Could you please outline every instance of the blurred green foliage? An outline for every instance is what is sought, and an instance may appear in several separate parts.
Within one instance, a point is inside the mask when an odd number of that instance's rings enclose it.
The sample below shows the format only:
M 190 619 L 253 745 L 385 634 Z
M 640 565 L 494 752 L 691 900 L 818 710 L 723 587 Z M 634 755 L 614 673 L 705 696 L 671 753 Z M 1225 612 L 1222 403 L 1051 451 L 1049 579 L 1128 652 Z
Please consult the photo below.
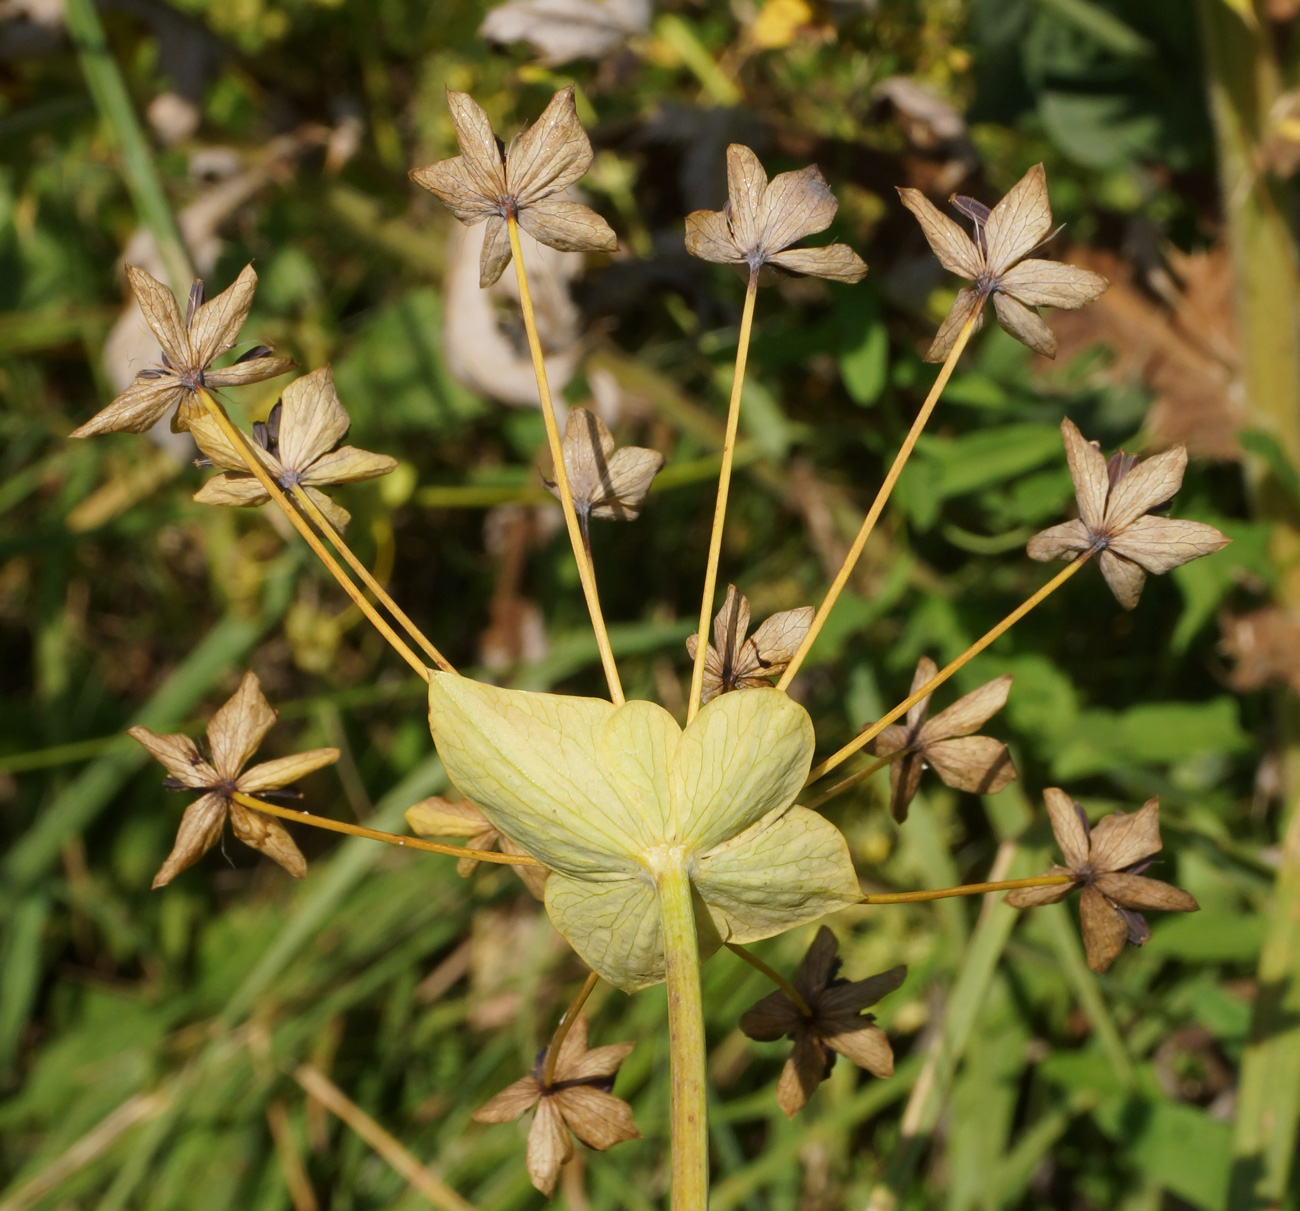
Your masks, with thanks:
M 332 361 L 357 444 L 403 460 L 392 479 L 345 490 L 355 548 L 458 667 L 477 666 L 494 606 L 524 599 L 541 609 L 548 653 L 492 675 L 529 687 L 600 693 L 602 684 L 569 552 L 541 513 L 483 511 L 486 501 L 537 503 L 540 421 L 461 382 L 444 346 L 451 221 L 407 181 L 406 169 L 455 152 L 442 89 L 468 89 L 509 132 L 572 77 L 599 156 L 582 189 L 627 241 L 625 254 L 587 268 L 574 286 L 585 358 L 564 394 L 580 404 L 612 373 L 625 398 L 617 435 L 664 450 L 669 465 L 640 522 L 593 533 L 596 563 L 628 694 L 679 703 L 703 560 L 742 290 L 732 275 L 684 257 L 682 215 L 721 202 L 721 153 L 730 138 L 754 143 L 773 172 L 817 160 L 843 202 L 832 236 L 858 247 L 874 270 L 859 288 L 791 281 L 761 294 L 722 575 L 750 596 L 756 616 L 817 600 L 933 375 L 919 357 L 956 287 L 932 262 L 892 186 L 943 181 L 991 201 L 1040 158 L 1070 239 L 1146 273 L 1162 247 L 1202 250 L 1217 225 L 1213 153 L 1194 23 L 1178 0 L 885 0 L 807 4 L 785 45 L 756 44 L 761 5 L 666 1 L 626 44 L 557 69 L 479 38 L 480 1 L 180 0 L 105 6 L 109 44 L 141 115 L 166 92 L 193 106 L 196 128 L 169 144 L 153 129 L 157 171 L 178 214 L 236 183 L 244 193 L 204 230 L 216 289 L 253 259 L 262 282 L 246 333 L 315 366 Z M 446 861 L 302 835 L 313 872 L 297 887 L 232 844 L 160 894 L 147 891 L 179 816 L 142 753 L 115 740 L 130 721 L 193 729 L 251 664 L 283 714 L 267 751 L 339 744 L 341 779 L 315 774 L 304 788 L 312 810 L 396 828 L 403 808 L 442 786 L 419 691 L 301 549 L 261 515 L 202 509 L 188 499 L 204 477 L 172 449 L 125 437 L 69 445 L 65 435 L 113 395 L 102 348 L 123 304 L 116 266 L 139 224 L 105 129 L 59 26 L 15 18 L 0 29 L 0 394 L 0 871 L 1 1206 L 204 1211 L 292 1206 L 266 1110 L 282 1103 L 317 1196 L 333 1210 L 424 1205 L 359 1139 L 322 1114 L 285 1074 L 310 1059 L 483 1211 L 540 1205 L 523 1172 L 521 1131 L 472 1125 L 469 1113 L 531 1063 L 581 975 L 512 874 L 488 869 L 462 884 Z M 1041 870 L 1050 854 L 1039 791 L 1063 783 L 1095 815 L 1160 795 L 1167 844 L 1158 873 L 1199 897 L 1200 915 L 1154 922 L 1154 939 L 1099 980 L 1085 968 L 1070 908 L 1032 915 L 960 901 L 856 911 L 836 923 L 850 977 L 907 962 L 908 984 L 879 1008 L 900 1060 L 894 1080 L 878 1083 L 842 1063 L 799 1121 L 787 1124 L 771 1097 L 781 1049 L 740 1038 L 738 1014 L 767 989 L 725 952 L 703 972 L 712 1057 L 716 1207 L 1219 1208 L 1229 1181 L 1231 1108 L 1276 850 L 1262 695 L 1231 692 L 1215 618 L 1257 600 L 1273 574 L 1234 462 L 1193 462 L 1176 508 L 1234 536 L 1227 552 L 1149 583 L 1139 610 L 1125 615 L 1089 569 L 955 679 L 952 697 L 1006 671 L 1017 680 L 993 732 L 1011 741 L 1023 782 L 985 801 L 928 784 L 903 830 L 888 821 L 881 777 L 829 807 L 872 886 L 907 888 Z M 918 655 L 951 660 L 1044 580 L 1022 544 L 1069 512 L 1070 489 L 1056 425 L 1065 413 L 1106 448 L 1141 443 L 1152 391 L 1109 332 L 1047 367 L 993 327 L 962 364 L 845 599 L 816 647 L 800 689 L 827 753 L 904 695 Z M 638 1040 L 617 1082 L 646 1139 L 584 1160 L 556 1203 L 579 1209 L 656 1206 L 666 1185 L 667 1056 L 662 989 L 629 999 L 605 989 L 592 1003 L 594 1041 Z M 879 89 L 902 74 L 967 120 L 932 142 Z M 62 1174 L 56 1160 L 128 1099 L 160 1090 L 141 1118 Z M 795 934 L 758 949 L 788 971 L 808 938 Z M 262 418 L 282 383 L 269 383 L 235 405 Z

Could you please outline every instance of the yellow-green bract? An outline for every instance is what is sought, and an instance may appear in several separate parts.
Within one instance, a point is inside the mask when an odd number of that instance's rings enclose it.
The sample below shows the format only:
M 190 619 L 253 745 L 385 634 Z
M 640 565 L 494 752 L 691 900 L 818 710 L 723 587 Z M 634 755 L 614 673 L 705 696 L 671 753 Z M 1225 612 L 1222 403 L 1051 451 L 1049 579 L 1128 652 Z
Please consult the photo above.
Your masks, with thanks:
M 438 672 L 430 680 L 430 726 L 451 782 L 504 834 L 551 869 L 544 899 L 552 922 L 596 973 L 627 992 L 663 981 L 665 964 L 655 887 L 656 872 L 684 868 L 694 887 L 701 952 L 705 957 L 723 941 L 756 942 L 860 900 L 857 880 L 843 835 L 822 816 L 793 804 L 809 771 L 814 741 L 809 715 L 781 691 L 757 689 L 726 694 L 705 705 L 684 732 L 667 710 L 649 702 L 629 701 L 620 706 L 601 700 L 507 690 Z

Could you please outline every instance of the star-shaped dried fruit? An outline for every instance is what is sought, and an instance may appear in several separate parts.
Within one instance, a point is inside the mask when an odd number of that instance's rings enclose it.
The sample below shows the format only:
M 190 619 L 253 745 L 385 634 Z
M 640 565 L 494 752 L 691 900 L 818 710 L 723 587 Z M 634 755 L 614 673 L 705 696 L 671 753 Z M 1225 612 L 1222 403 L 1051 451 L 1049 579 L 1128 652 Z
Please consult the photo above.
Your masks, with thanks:
M 1058 902 L 1081 887 L 1080 917 L 1088 965 L 1098 973 L 1105 971 L 1126 945 L 1142 946 L 1150 938 L 1150 929 L 1140 910 L 1197 911 L 1196 899 L 1182 890 L 1142 874 L 1161 847 L 1157 799 L 1150 799 L 1137 813 L 1116 812 L 1091 828 L 1081 808 L 1060 788 L 1048 788 L 1044 794 L 1052 829 L 1066 863 L 1043 873 L 1070 876 L 1070 883 L 1011 891 L 1004 899 L 1012 907 L 1025 908 Z
M 838 977 L 837 939 L 830 929 L 822 925 L 791 983 L 807 1007 L 798 1006 L 783 990 L 771 993 L 741 1016 L 740 1028 L 749 1038 L 770 1042 L 788 1035 L 795 1044 L 778 1080 L 777 1095 L 779 1106 L 790 1118 L 799 1111 L 830 1071 L 837 1052 L 878 1077 L 887 1078 L 893 1075 L 893 1053 L 885 1034 L 864 1010 L 901 985 L 908 969 L 902 965 L 880 974 L 853 983 Z
M 506 219 L 513 214 L 522 228 L 540 242 L 563 251 L 616 251 L 617 238 L 605 220 L 585 205 L 555 197 L 584 175 L 594 158 L 590 142 L 576 115 L 573 85 L 556 93 L 537 122 L 523 131 L 504 149 L 483 109 L 466 94 L 448 90 L 447 99 L 462 154 L 410 172 L 411 179 L 437 196 L 463 224 L 471 226 L 487 221 L 480 266 L 480 287 L 494 284 L 512 257 Z
M 347 434 L 350 422 L 334 388 L 332 370 L 326 366 L 290 383 L 265 424 L 256 424 L 254 449 L 268 472 L 287 493 L 300 484 L 336 529 L 343 532 L 351 516 L 317 488 L 360 481 L 389 473 L 398 465 L 394 458 L 339 444 Z M 200 503 L 236 506 L 258 506 L 271 499 L 216 421 L 207 416 L 195 419 L 189 428 L 208 461 L 227 470 L 208 481 L 193 498 Z
M 1169 503 L 1182 484 L 1187 462 L 1186 448 L 1180 444 L 1141 463 L 1119 451 L 1107 462 L 1096 443 L 1086 441 L 1070 419 L 1062 419 L 1061 427 L 1081 517 L 1040 532 L 1028 543 L 1028 555 L 1038 561 L 1074 558 L 1087 551 L 1097 551 L 1101 571 L 1121 607 L 1131 611 L 1138 602 L 1148 572 L 1160 574 L 1224 547 L 1231 540 L 1209 524 L 1152 515 Z
M 510 1085 L 471 1116 L 480 1123 L 509 1123 L 536 1104 L 537 1112 L 528 1134 L 527 1167 L 533 1186 L 549 1197 L 554 1189 L 561 1166 L 574 1155 L 571 1133 L 590 1148 L 604 1151 L 621 1142 L 641 1138 L 628 1104 L 610 1093 L 618 1069 L 635 1045 L 630 1042 L 587 1049 L 588 1025 L 586 1018 L 579 1016 L 563 1040 L 550 1084 L 542 1083 L 547 1049 L 539 1053 L 533 1072 Z
M 218 842 L 228 814 L 236 838 L 271 858 L 297 878 L 306 874 L 306 861 L 287 831 L 274 819 L 234 802 L 233 795 L 296 797 L 296 792 L 283 790 L 294 781 L 339 759 L 337 748 L 324 748 L 275 759 L 243 770 L 278 716 L 264 696 L 255 673 L 247 672 L 235 694 L 212 716 L 206 731 L 211 758 L 206 758 L 192 737 L 176 734 L 159 734 L 142 725 L 130 728 L 128 734 L 142 744 L 170 773 L 164 784 L 170 790 L 196 790 L 204 792 L 184 813 L 173 850 L 151 884 L 158 889 L 193 864 Z
M 256 346 L 227 368 L 210 370 L 211 363 L 235 344 L 250 308 L 258 277 L 249 264 L 232 285 L 215 298 L 205 302 L 203 281 L 196 280 L 191 290 L 184 319 L 170 290 L 147 272 L 127 265 L 126 273 L 146 320 L 162 347 L 162 365 L 141 370 L 131 384 L 106 407 L 70 435 L 77 438 L 112 432 L 144 433 L 154 426 L 174 405 L 179 407 L 172 421 L 172 430 L 181 431 L 205 411 L 197 397 L 198 388 L 215 388 L 260 382 L 286 372 L 294 365 L 292 359 L 272 356 L 265 346 Z
M 1054 358 L 1058 342 L 1035 309 L 1041 305 L 1074 310 L 1094 300 L 1110 285 L 1106 278 L 1089 271 L 1052 261 L 1025 258 L 1050 237 L 1052 219 L 1043 166 L 1038 163 L 991 209 L 969 197 L 953 197 L 954 207 L 973 222 L 974 240 L 916 189 L 898 188 L 902 202 L 918 218 L 928 242 L 944 268 L 972 281 L 973 285 L 962 288 L 925 357 L 925 361 L 944 361 L 966 322 L 974 317 L 976 331 L 983 323 L 983 306 L 991 296 L 999 323 L 1007 332 L 1036 352 Z
M 563 458 L 574 505 L 582 526 L 584 538 L 588 538 L 590 517 L 606 520 L 634 520 L 654 478 L 663 465 L 664 456 L 653 449 L 637 447 L 615 448 L 615 441 L 607 427 L 594 413 L 582 408 L 572 408 L 568 415 L 562 447 Z M 544 480 L 546 489 L 559 496 L 554 481 Z
M 948 787 L 980 794 L 996 793 L 1018 777 L 1004 743 L 988 737 L 970 735 L 1005 704 L 1013 677 L 1005 674 L 971 692 L 928 720 L 929 695 L 915 704 L 908 712 L 905 723 L 888 726 L 874 741 L 874 752 L 881 757 L 901 751 L 905 754 L 890 765 L 891 810 L 898 823 L 905 821 L 924 769 L 929 765 Z M 937 674 L 937 665 L 926 656 L 919 659 L 909 694 L 917 691 Z
M 767 687 L 770 679 L 783 673 L 811 625 L 815 612 L 811 606 L 783 611 L 769 617 L 746 639 L 751 615 L 748 600 L 729 584 L 726 600 L 714 620 L 714 643 L 709 644 L 706 654 L 702 701 L 706 703 L 719 695 L 738 690 Z M 685 642 L 689 656 L 694 660 L 698 644 L 698 635 L 690 635 Z
M 845 244 L 834 244 L 819 248 L 790 248 L 797 241 L 829 227 L 839 205 L 816 166 L 780 174 L 769 183 L 757 155 L 747 146 L 732 144 L 727 148 L 728 201 L 721 211 L 696 210 L 686 218 L 686 246 L 691 255 L 716 263 L 744 265 L 756 274 L 765 266 L 852 283 L 860 280 L 868 270 L 865 262 Z
M 504 854 L 524 854 L 522 849 L 498 831 L 474 805 L 466 801 L 451 801 L 441 796 L 432 796 L 407 809 L 404 816 L 414 832 L 422 836 L 442 838 L 463 837 L 468 848 L 487 852 L 497 848 Z M 529 865 L 513 867 L 535 898 L 542 900 L 548 871 L 544 868 Z M 457 861 L 457 872 L 462 877 L 469 877 L 482 864 L 478 859 L 463 857 Z

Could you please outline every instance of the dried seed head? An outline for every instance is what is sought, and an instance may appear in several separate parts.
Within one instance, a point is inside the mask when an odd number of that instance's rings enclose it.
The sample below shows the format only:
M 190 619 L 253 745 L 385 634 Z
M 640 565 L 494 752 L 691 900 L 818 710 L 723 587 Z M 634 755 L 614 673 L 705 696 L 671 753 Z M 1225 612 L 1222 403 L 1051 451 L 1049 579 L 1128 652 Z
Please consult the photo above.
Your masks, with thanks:
M 129 387 L 93 418 L 74 431 L 71 436 L 84 437 L 111 432 L 143 433 L 153 427 L 172 407 L 178 408 L 171 425 L 176 432 L 185 429 L 204 412 L 196 394 L 200 388 L 215 388 L 260 382 L 286 372 L 295 364 L 291 359 L 271 356 L 266 346 L 258 346 L 226 368 L 212 371 L 211 363 L 235 344 L 250 308 L 258 277 L 249 264 L 227 290 L 205 303 L 202 280 L 192 286 L 184 319 L 170 290 L 145 271 L 127 265 L 127 275 L 145 318 L 162 347 L 161 366 L 143 369 Z
M 441 838 L 465 838 L 467 848 L 488 852 L 497 849 L 506 854 L 524 854 L 524 850 L 499 832 L 476 806 L 466 801 L 452 801 L 440 796 L 432 796 L 407 809 L 404 816 L 414 832 L 422 836 Z M 546 880 L 550 872 L 544 868 L 532 865 L 512 866 L 535 899 L 543 899 Z M 470 877 L 482 863 L 474 858 L 464 857 L 457 860 L 457 872 L 462 877 Z
M 362 481 L 389 473 L 398 466 L 395 459 L 341 444 L 351 423 L 334 389 L 332 370 L 327 366 L 290 383 L 265 425 L 255 425 L 255 453 L 266 469 L 286 492 L 300 485 L 338 531 L 345 530 L 351 515 L 318 489 L 324 486 Z M 259 506 L 271 499 L 216 421 L 206 415 L 191 422 L 190 431 L 209 462 L 226 470 L 208 481 L 193 497 L 197 502 L 233 506 Z
M 561 1166 L 573 1156 L 571 1133 L 590 1148 L 604 1151 L 621 1142 L 641 1138 L 632 1118 L 630 1105 L 610 1093 L 617 1070 L 635 1045 L 629 1042 L 587 1049 L 588 1021 L 580 1016 L 562 1041 L 552 1080 L 545 1085 L 542 1080 L 546 1057 L 544 1048 L 531 1072 L 502 1091 L 471 1116 L 482 1124 L 510 1122 L 535 1105 L 538 1109 L 528 1135 L 527 1164 L 532 1185 L 549 1197 L 554 1188 Z
M 838 978 L 837 938 L 827 927 L 821 926 L 792 982 L 810 1012 L 806 1013 L 782 990 L 770 994 L 741 1016 L 740 1028 L 747 1036 L 759 1041 L 772 1041 L 786 1035 L 795 1041 L 793 1051 L 783 1069 L 777 1088 L 778 1104 L 790 1118 L 806 1104 L 813 1091 L 829 1074 L 837 1053 L 882 1079 L 893 1075 L 893 1054 L 887 1037 L 864 1010 L 901 985 L 908 969 L 901 965 L 881 974 L 853 982 Z
M 1004 898 L 1011 907 L 1025 908 L 1058 902 L 1081 887 L 1080 916 L 1087 960 L 1093 971 L 1104 973 L 1126 944 L 1140 946 L 1150 938 L 1150 930 L 1140 910 L 1197 911 L 1196 900 L 1183 890 L 1141 875 L 1161 848 L 1157 799 L 1151 799 L 1137 813 L 1116 812 L 1091 829 L 1084 811 L 1060 788 L 1048 788 L 1044 794 L 1052 829 L 1067 865 L 1051 867 L 1045 874 L 1070 876 L 1070 883 L 1014 890 Z
M 1086 552 L 1096 552 L 1101 571 L 1119 604 L 1129 611 L 1137 605 L 1147 573 L 1160 574 L 1222 548 L 1231 540 L 1209 524 L 1152 515 L 1166 507 L 1181 486 L 1187 462 L 1186 448 L 1180 444 L 1139 464 L 1121 451 L 1108 462 L 1096 443 L 1086 441 L 1068 417 L 1060 423 L 1080 514 L 1078 519 L 1041 531 L 1028 543 L 1027 552 L 1035 560 L 1073 559 Z
M 448 90 L 447 99 L 462 154 L 410 172 L 411 179 L 437 196 L 463 224 L 488 223 L 480 264 L 480 287 L 492 286 L 510 262 L 512 256 L 506 220 L 513 215 L 521 227 L 540 242 L 563 251 L 616 251 L 618 240 L 603 218 L 586 206 L 556 197 L 585 174 L 593 158 L 590 142 L 576 115 L 573 85 L 556 93 L 537 122 L 520 133 L 506 150 L 492 131 L 487 114 L 466 94 Z
M 890 765 L 892 813 L 899 824 L 906 820 L 909 807 L 919 787 L 922 771 L 929 765 L 946 785 L 973 793 L 994 794 L 1018 778 L 1005 744 L 988 737 L 970 735 L 1004 705 L 1013 679 L 1006 674 L 974 690 L 928 721 L 929 696 L 919 701 L 909 710 L 904 724 L 894 724 L 882 731 L 874 743 L 874 752 L 882 757 L 901 752 L 905 754 Z M 929 657 L 919 659 L 910 693 L 915 693 L 935 676 L 938 668 Z
M 991 209 L 971 198 L 957 195 L 950 199 L 955 208 L 973 223 L 974 239 L 933 205 L 918 189 L 898 188 L 901 201 L 916 216 L 927 239 L 944 268 L 974 283 L 961 290 L 927 353 L 926 361 L 938 362 L 946 359 L 963 327 L 973 318 L 976 331 L 982 325 L 984 304 L 992 297 L 999 324 L 1018 340 L 1043 356 L 1054 357 L 1057 345 L 1055 337 L 1034 308 L 1045 306 L 1076 310 L 1099 296 L 1110 285 L 1104 277 L 1083 269 L 1041 259 L 1024 259 L 1051 236 L 1051 214 L 1043 165 L 1035 166 Z
M 706 651 L 702 701 L 706 703 L 719 695 L 733 691 L 766 687 L 772 678 L 783 673 L 810 628 L 815 612 L 811 606 L 776 613 L 766 620 L 746 639 L 750 618 L 749 601 L 729 584 L 726 600 L 714 620 L 714 641 Z M 698 636 L 687 637 L 686 646 L 691 659 L 695 658 Z
M 727 151 L 729 198 L 723 211 L 695 211 L 686 218 L 686 247 L 692 255 L 716 263 L 747 265 L 753 274 L 768 265 L 790 272 L 857 283 L 867 272 L 866 263 L 842 243 L 813 249 L 793 249 L 790 245 L 829 226 L 839 208 L 817 166 L 778 175 L 769 183 L 757 155 L 745 145 L 731 144 Z
M 595 414 L 583 408 L 572 408 L 569 413 L 561 449 L 575 509 L 585 526 L 590 517 L 606 520 L 634 520 L 654 478 L 664 463 L 663 455 L 652 449 L 637 447 L 615 448 L 615 442 L 609 430 Z M 558 497 L 556 483 L 544 479 L 546 488 Z
M 256 675 L 247 672 L 235 694 L 213 715 L 206 730 L 211 759 L 204 756 L 193 739 L 186 735 L 159 734 L 139 725 L 127 731 L 169 771 L 168 788 L 186 788 L 206 792 L 185 810 L 173 850 L 153 881 L 153 888 L 161 887 L 198 860 L 218 842 L 228 816 L 237 839 L 267 855 L 297 878 L 306 874 L 306 862 L 287 831 L 276 821 L 232 800 L 235 792 L 253 796 L 276 792 L 312 772 L 338 760 L 339 749 L 325 748 L 280 758 L 243 770 L 277 717 L 263 694 Z

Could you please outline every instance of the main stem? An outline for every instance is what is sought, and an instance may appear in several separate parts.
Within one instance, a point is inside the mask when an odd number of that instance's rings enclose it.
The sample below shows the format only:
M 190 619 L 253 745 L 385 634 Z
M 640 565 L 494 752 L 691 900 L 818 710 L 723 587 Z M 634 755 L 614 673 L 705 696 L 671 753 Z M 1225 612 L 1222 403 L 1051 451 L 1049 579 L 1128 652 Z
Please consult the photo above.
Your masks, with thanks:
M 708 645 L 708 634 L 716 590 L 717 574 L 737 437 L 739 414 L 758 283 L 758 271 L 751 268 L 743 309 L 725 433 L 720 474 L 705 575 L 688 707 L 687 723 L 691 721 L 699 710 Z
M 241 432 L 230 420 L 223 409 L 206 389 L 200 388 L 197 393 L 205 408 L 222 430 L 227 439 L 244 460 L 247 467 L 352 600 L 403 659 L 427 682 L 430 676 L 429 670 L 348 577 L 307 521 L 299 512 L 266 469 Z
M 875 497 L 854 541 L 816 614 L 811 626 L 775 688 L 785 691 L 797 673 L 849 579 L 911 453 L 974 330 L 975 317 L 971 317 L 962 328 Z
M 666 961 L 671 1077 L 671 1211 L 706 1211 L 709 1171 L 705 1062 L 706 1056 L 697 940 L 690 879 L 679 861 L 657 871 L 656 880 Z
M 811 770 L 805 785 L 811 784 L 841 764 L 871 741 L 887 727 L 963 667 L 1075 574 L 1091 558 L 1092 550 L 1079 556 L 1041 588 L 930 680 L 884 716 L 823 762 Z
M 512 214 L 507 217 L 507 226 L 520 296 L 521 307 L 534 370 L 548 443 L 554 466 L 555 483 L 578 569 L 611 698 L 616 707 L 625 701 L 602 613 L 592 564 L 588 557 L 574 505 L 559 435 L 530 292 L 516 217 Z
M 502 865 L 519 866 L 545 866 L 539 860 L 525 854 L 509 855 L 428 841 L 420 838 L 390 833 L 327 818 L 273 804 L 242 793 L 235 793 L 230 796 L 234 802 L 260 813 L 326 830 L 380 841 L 400 847 L 419 850 Z
M 294 499 L 320 531 L 331 543 L 366 586 L 438 667 L 444 671 L 454 673 L 455 669 L 401 608 L 354 553 L 312 499 L 307 488 L 300 484 L 294 484 L 292 490 Z

